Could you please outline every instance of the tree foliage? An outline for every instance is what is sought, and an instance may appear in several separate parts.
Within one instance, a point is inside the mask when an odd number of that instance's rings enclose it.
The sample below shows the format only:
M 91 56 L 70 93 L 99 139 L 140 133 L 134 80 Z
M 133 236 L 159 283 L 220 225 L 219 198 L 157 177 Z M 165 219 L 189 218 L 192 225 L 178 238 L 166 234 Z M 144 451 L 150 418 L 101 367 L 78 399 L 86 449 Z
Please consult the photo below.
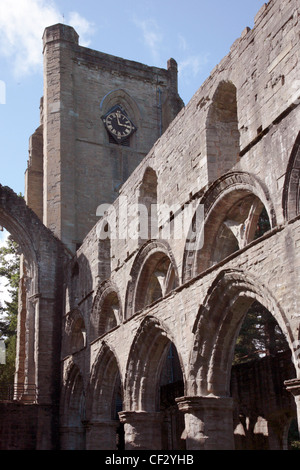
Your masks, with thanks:
M 0 277 L 4 280 L 6 288 L 11 300 L 2 301 L 0 305 L 0 339 L 5 339 L 6 351 L 6 364 L 0 365 L 0 385 L 12 383 L 15 370 L 16 346 L 17 319 L 18 311 L 18 296 L 20 273 L 20 258 L 17 243 L 9 236 L 7 240 L 6 245 L 0 248 Z
M 288 344 L 278 324 L 275 319 L 268 310 L 259 303 L 255 301 L 250 308 L 247 313 L 240 331 L 237 341 L 235 351 L 234 364 L 239 364 L 253 360 L 265 356 L 274 356 L 275 354 L 289 349 Z

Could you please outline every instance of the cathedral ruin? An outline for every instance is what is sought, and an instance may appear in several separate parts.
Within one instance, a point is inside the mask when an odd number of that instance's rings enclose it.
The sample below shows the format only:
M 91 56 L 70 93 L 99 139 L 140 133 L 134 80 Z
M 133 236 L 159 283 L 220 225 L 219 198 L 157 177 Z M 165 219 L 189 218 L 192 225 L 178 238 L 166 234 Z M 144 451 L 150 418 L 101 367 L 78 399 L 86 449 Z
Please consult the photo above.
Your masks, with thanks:
M 30 139 L 24 201 L 9 188 L 0 186 L 0 223 L 13 235 L 22 253 L 14 400 L 0 403 L 0 449 L 172 450 L 287 449 L 287 432 L 293 419 L 300 421 L 300 83 L 299 31 L 300 9 L 298 0 L 271 0 L 257 13 L 253 29 L 247 28 L 185 107 L 178 93 L 176 60 L 170 59 L 163 70 L 79 46 L 77 31 L 63 23 L 47 27 L 43 37 L 44 69 L 44 94 L 40 104 L 40 124 Z M 286 340 L 287 350 L 233 367 L 234 348 L 246 315 L 256 306 L 269 313 Z

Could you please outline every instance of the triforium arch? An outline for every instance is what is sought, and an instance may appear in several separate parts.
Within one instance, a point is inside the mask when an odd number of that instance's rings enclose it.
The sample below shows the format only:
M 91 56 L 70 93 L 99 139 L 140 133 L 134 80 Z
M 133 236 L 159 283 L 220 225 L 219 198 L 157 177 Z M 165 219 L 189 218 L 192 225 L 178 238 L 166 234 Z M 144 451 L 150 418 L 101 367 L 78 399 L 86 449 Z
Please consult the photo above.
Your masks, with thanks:
M 177 287 L 179 281 L 176 263 L 170 248 L 166 241 L 159 240 L 153 241 L 150 240 L 143 245 L 137 254 L 130 272 L 130 280 L 127 286 L 125 312 L 125 319 L 129 319 L 133 315 L 148 305 L 163 297 Z
M 93 302 L 90 325 L 90 338 L 92 341 L 110 331 L 121 323 L 122 319 L 122 306 L 120 297 L 117 286 L 110 280 L 105 280 L 99 286 Z
M 284 215 L 285 220 L 290 220 L 299 215 L 300 211 L 300 132 L 299 132 L 292 150 L 288 164 L 285 180 L 283 194 L 283 198 L 282 202 Z
M 86 404 L 86 396 L 83 378 L 79 367 L 71 360 L 64 374 L 63 387 L 61 399 L 61 418 L 60 422 L 61 444 L 63 449 L 68 450 L 85 450 L 85 441 Z
M 87 437 L 87 450 L 113 450 L 122 449 L 120 441 L 122 437 L 122 432 L 118 414 L 122 410 L 123 404 L 123 381 L 120 370 L 119 362 L 115 353 L 107 343 L 103 341 L 99 352 L 93 364 L 90 377 L 87 396 L 87 417 L 89 424 L 89 429 Z
M 50 230 L 46 228 L 35 214 L 26 204 L 23 198 L 18 196 L 9 188 L 0 186 L 0 224 L 6 228 L 18 244 L 25 260 L 23 264 L 26 268 L 26 277 L 22 279 L 21 289 L 23 296 L 22 301 L 24 305 L 19 308 L 17 346 L 16 371 L 15 382 L 23 391 L 29 376 L 36 388 L 35 402 L 49 404 L 57 403 L 59 392 L 60 365 L 59 357 L 61 334 L 62 302 L 62 274 L 63 259 L 67 256 L 60 242 L 55 238 Z M 53 435 L 49 441 L 53 438 L 52 443 L 58 438 Z M 49 433 L 53 431 L 53 427 L 49 426 Z M 29 333 L 31 335 L 30 342 L 28 337 Z
M 184 253 L 182 278 L 184 282 L 192 278 L 221 261 L 236 251 L 243 248 L 254 239 L 259 219 L 264 210 L 268 228 L 276 227 L 276 214 L 270 197 L 266 188 L 253 176 L 244 172 L 232 172 L 224 175 L 217 181 L 211 185 L 199 202 L 199 208 L 202 204 L 204 210 L 199 213 L 203 215 L 203 219 L 199 220 L 199 214 L 198 210 L 193 218 Z
M 225 397 L 230 395 L 230 380 L 232 363 L 237 336 L 246 314 L 252 303 L 256 300 L 272 314 L 283 332 L 290 347 L 296 367 L 299 372 L 299 358 L 294 347 L 295 341 L 287 319 L 283 310 L 270 291 L 257 279 L 250 275 L 238 270 L 225 270 L 220 272 L 208 291 L 207 295 L 198 313 L 193 330 L 195 336 L 194 345 L 191 353 L 190 362 L 189 379 L 187 385 L 189 395 L 207 396 L 211 395 Z

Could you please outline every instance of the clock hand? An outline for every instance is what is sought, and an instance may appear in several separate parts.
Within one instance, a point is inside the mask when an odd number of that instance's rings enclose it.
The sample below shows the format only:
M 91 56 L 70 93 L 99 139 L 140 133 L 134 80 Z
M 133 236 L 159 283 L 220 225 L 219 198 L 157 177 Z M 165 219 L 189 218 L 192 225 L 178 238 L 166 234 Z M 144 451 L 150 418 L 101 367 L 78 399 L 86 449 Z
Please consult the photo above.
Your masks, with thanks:
M 120 123 L 119 119 L 118 118 L 117 116 L 116 119 L 117 117 L 117 122 L 119 126 L 128 128 L 129 130 L 131 127 L 131 125 L 124 124 Z

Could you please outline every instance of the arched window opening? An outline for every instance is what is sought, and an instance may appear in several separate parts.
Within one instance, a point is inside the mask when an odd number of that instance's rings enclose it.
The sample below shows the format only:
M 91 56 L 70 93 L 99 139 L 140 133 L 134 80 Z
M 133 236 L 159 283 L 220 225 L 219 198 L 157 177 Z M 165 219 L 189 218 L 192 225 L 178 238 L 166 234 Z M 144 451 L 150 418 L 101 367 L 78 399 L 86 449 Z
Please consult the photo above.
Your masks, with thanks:
M 118 296 L 116 292 L 110 292 L 105 298 L 102 305 L 101 310 L 99 313 L 99 325 L 98 336 L 101 336 L 116 327 L 118 323 L 119 313 L 120 308 Z
M 207 118 L 206 134 L 207 142 L 207 162 L 208 180 L 212 182 L 231 169 L 239 161 L 240 145 L 240 136 L 238 126 L 237 101 L 237 90 L 233 83 L 229 81 L 222 81 L 219 85 L 213 97 L 211 106 Z
M 243 248 L 252 241 L 260 237 L 268 231 L 271 227 L 269 217 L 265 207 L 258 197 L 246 190 L 233 191 L 225 196 L 215 206 L 207 216 L 204 225 L 203 245 L 196 255 L 196 273 L 201 272 L 216 264 L 237 251 Z
M 158 229 L 157 208 L 157 177 L 156 172 L 150 167 L 146 169 L 140 188 L 139 197 L 138 205 L 139 204 L 139 226 L 140 244 L 148 240 L 157 238 Z
M 103 345 L 92 368 L 88 397 L 88 415 L 90 423 L 90 429 L 88 446 L 89 450 L 124 450 L 124 432 L 118 414 L 123 409 L 123 399 L 122 380 L 117 359 L 111 349 L 103 341 Z
M 72 328 L 71 337 L 71 352 L 72 354 L 79 351 L 85 347 L 86 345 L 86 331 L 84 321 L 82 318 L 78 318 L 75 322 Z
M 140 275 L 136 292 L 135 311 L 139 311 L 163 297 L 175 288 L 176 284 L 176 280 L 174 267 L 172 265 L 170 258 L 163 253 L 159 252 L 152 255 L 147 261 Z
M 266 208 L 264 207 L 258 219 L 257 224 L 256 230 L 254 235 L 254 239 L 258 239 L 270 230 L 271 230 L 271 226 L 268 214 L 267 213 Z
M 278 450 L 286 448 L 286 441 L 285 430 L 287 422 L 292 416 L 296 416 L 296 409 L 294 400 L 291 394 L 285 389 L 284 382 L 295 376 L 295 369 L 291 359 L 291 352 L 286 339 L 273 315 L 258 301 L 254 301 L 248 310 L 238 334 L 235 349 L 231 378 L 231 393 L 235 402 L 234 415 L 234 433 L 236 450 Z
M 98 276 L 101 281 L 109 278 L 111 273 L 111 229 L 109 223 L 104 219 L 102 223 L 99 227 L 98 236 Z

